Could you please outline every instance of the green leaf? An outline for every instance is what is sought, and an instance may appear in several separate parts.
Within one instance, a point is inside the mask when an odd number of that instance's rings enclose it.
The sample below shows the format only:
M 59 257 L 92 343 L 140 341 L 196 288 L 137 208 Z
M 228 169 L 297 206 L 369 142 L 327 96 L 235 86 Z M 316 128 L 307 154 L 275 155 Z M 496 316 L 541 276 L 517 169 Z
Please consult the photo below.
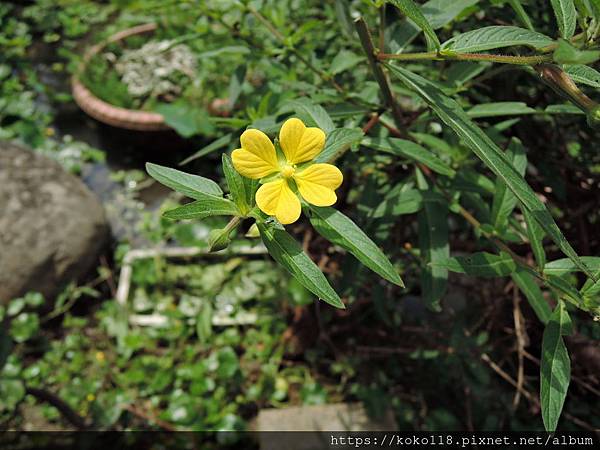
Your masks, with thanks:
M 498 177 L 496 183 L 490 218 L 491 225 L 497 230 L 502 230 L 505 226 L 509 217 L 517 203 L 517 200 L 513 193 L 507 188 L 505 183 Z M 520 175 L 524 175 L 527 163 L 525 151 L 521 143 L 517 138 L 513 138 L 510 142 L 507 151 L 507 156 Z
M 518 18 L 525 27 L 534 32 L 534 28 L 530 18 L 522 5 L 520 0 L 508 0 L 509 5 L 511 6 Z
M 207 178 L 187 173 L 170 168 L 151 163 L 146 163 L 146 169 L 149 175 L 162 184 L 175 190 L 191 198 L 196 199 L 204 198 L 207 195 L 217 196 L 219 197 L 223 195 L 223 192 L 217 183 Z
M 207 155 L 219 149 L 229 145 L 233 138 L 233 134 L 230 133 L 223 136 L 207 145 L 196 152 L 192 155 L 182 161 L 179 165 L 181 166 L 187 164 L 192 161 Z
M 563 258 L 546 263 L 543 269 L 544 274 L 549 275 L 560 276 L 574 272 L 579 272 L 580 268 L 573 263 L 574 262 L 567 258 Z M 600 270 L 600 257 L 586 256 L 582 256 L 581 259 L 591 270 L 595 271 Z
M 302 98 L 289 102 L 289 107 L 296 111 L 296 113 L 310 119 L 315 125 L 321 129 L 327 134 L 331 133 L 336 128 L 332 120 L 324 108 L 319 105 L 312 103 L 308 98 Z M 310 124 L 306 125 L 310 127 Z
M 502 116 L 511 115 L 533 114 L 537 111 L 522 102 L 495 102 L 493 103 L 487 103 L 475 105 L 467 111 L 467 115 L 472 118 L 481 118 Z
M 437 86 L 421 77 L 403 68 L 387 65 L 392 71 L 406 86 L 415 91 L 424 99 L 445 124 L 451 127 L 454 131 L 497 177 L 501 178 L 518 199 L 532 214 L 535 219 L 555 242 L 565 255 L 572 259 L 585 273 L 593 279 L 595 278 L 576 253 L 557 226 L 552 216 L 538 197 L 509 161 L 501 150 L 466 114 L 457 102 L 443 93 Z
M 561 36 L 565 39 L 569 39 L 573 37 L 575 31 L 577 20 L 577 14 L 573 0 L 551 0 L 551 4 L 553 9 Z
M 365 60 L 364 56 L 357 55 L 357 54 L 351 51 L 342 49 L 333 59 L 330 67 L 329 72 L 333 75 L 335 75 L 345 71 L 353 67 L 359 63 Z
M 545 250 L 543 246 L 543 240 L 545 236 L 545 232 L 532 216 L 530 212 L 525 208 L 521 208 L 527 228 L 527 235 L 538 267 L 543 268 L 546 263 L 546 257 Z M 585 257 L 582 257 L 582 260 L 585 264 Z
M 364 134 L 361 128 L 336 128 L 327 135 L 325 146 L 322 152 L 316 157 L 314 161 L 319 163 L 326 162 L 332 162 L 350 147 L 361 140 Z
M 318 267 L 303 251 L 300 246 L 293 237 L 288 234 L 285 230 L 272 227 L 262 223 L 257 223 L 261 237 L 271 256 L 295 277 L 297 281 L 314 294 L 321 299 L 335 307 L 343 309 L 346 308 L 337 294 L 329 284 L 324 275 Z
M 448 269 L 435 266 L 438 261 L 447 259 L 449 255 L 448 230 L 447 218 L 448 208 L 446 200 L 438 193 L 431 191 L 423 191 L 423 207 L 418 216 L 419 244 L 421 255 L 426 264 L 421 271 L 421 282 L 423 298 L 427 306 L 434 310 L 440 311 L 439 302 L 445 293 L 447 285 Z
M 552 312 L 541 290 L 534 277 L 523 269 L 518 267 L 517 270 L 511 274 L 511 277 L 522 293 L 524 294 L 539 320 L 543 323 L 546 324 L 550 318 Z
M 474 276 L 487 277 L 499 277 L 508 276 L 516 270 L 516 264 L 509 254 L 502 252 L 498 255 L 485 252 L 479 252 L 466 256 L 460 256 L 443 259 L 431 263 L 432 266 L 443 267 L 450 271 Z
M 372 215 L 374 219 L 385 217 L 392 217 L 405 214 L 410 214 L 418 212 L 422 206 L 422 201 L 423 197 L 421 191 L 414 189 L 408 189 L 408 190 L 397 192 L 390 192 L 383 201 L 375 209 Z
M 174 209 L 164 212 L 163 217 L 174 220 L 193 219 L 203 219 L 207 217 L 218 216 L 233 216 L 240 215 L 240 212 L 234 203 L 227 199 L 208 195 L 203 198 Z
M 250 210 L 250 206 L 247 202 L 247 197 L 243 178 L 235 169 L 230 157 L 225 152 L 222 156 L 222 165 L 227 184 L 233 201 L 238 207 L 240 212 L 244 215 Z
M 471 53 L 513 46 L 526 46 L 535 49 L 546 47 L 554 43 L 553 39 L 540 33 L 526 29 L 513 26 L 488 26 L 457 35 L 442 44 L 441 53 Z
M 428 49 L 440 49 L 440 42 L 432 27 L 423 14 L 420 8 L 411 0 L 386 0 L 400 10 L 403 14 L 411 20 L 425 33 Z
M 361 142 L 364 146 L 395 155 L 404 157 L 414 161 L 421 162 L 435 172 L 451 177 L 455 176 L 455 171 L 446 163 L 423 147 L 411 141 L 395 138 L 366 138 Z
M 163 116 L 165 123 L 173 128 L 177 133 L 186 138 L 198 134 L 210 134 L 214 131 L 214 127 L 210 121 L 208 113 L 202 108 L 190 105 L 188 102 L 180 101 L 173 103 L 162 103 L 156 106 L 155 111 Z
M 600 88 L 600 72 L 593 68 L 588 66 L 579 64 L 573 65 L 565 65 L 563 68 L 568 75 L 577 83 L 584 84 L 596 88 Z
M 600 59 L 600 50 L 580 50 L 563 40 L 559 40 L 558 45 L 553 54 L 554 61 L 559 64 L 570 64 L 583 65 L 592 63 Z
M 311 223 L 319 234 L 331 242 L 342 247 L 351 253 L 366 266 L 385 279 L 404 288 L 403 282 L 391 263 L 385 255 L 373 241 L 349 218 L 335 209 L 330 207 L 318 207 L 310 205 L 309 207 L 311 212 L 310 219 Z
M 546 275 L 546 281 L 547 285 L 554 289 L 557 296 L 566 300 L 577 306 L 582 309 L 586 310 L 585 303 L 583 298 L 579 292 L 571 283 L 560 277 L 552 275 Z
M 542 344 L 540 397 L 543 421 L 546 431 L 554 432 L 561 414 L 570 381 L 571 372 L 569 355 L 562 337 L 571 333 L 572 325 L 564 303 L 560 300 L 544 330 Z

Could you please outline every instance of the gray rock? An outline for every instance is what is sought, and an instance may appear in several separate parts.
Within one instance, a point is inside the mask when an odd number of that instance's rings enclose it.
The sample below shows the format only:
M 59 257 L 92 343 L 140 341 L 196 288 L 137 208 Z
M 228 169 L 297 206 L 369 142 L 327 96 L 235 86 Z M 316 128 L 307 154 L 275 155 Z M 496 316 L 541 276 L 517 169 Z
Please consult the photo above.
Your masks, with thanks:
M 48 298 L 55 296 L 66 283 L 77 279 L 91 270 L 97 263 L 97 259 L 109 236 L 108 228 L 102 206 L 93 193 L 76 177 L 68 173 L 56 162 L 20 146 L 0 141 L 0 305 L 29 291 L 39 291 Z
M 392 411 L 385 411 L 380 419 L 370 418 L 361 403 L 341 403 L 322 405 L 291 407 L 280 409 L 267 409 L 261 410 L 252 427 L 255 431 L 261 432 L 268 431 L 310 431 L 315 433 L 303 433 L 298 439 L 299 435 L 280 433 L 257 433 L 261 450 L 289 449 L 294 450 L 313 450 L 325 448 L 329 448 L 331 436 L 345 435 L 343 432 L 378 431 L 392 431 L 397 429 Z M 321 431 L 337 432 L 330 435 Z

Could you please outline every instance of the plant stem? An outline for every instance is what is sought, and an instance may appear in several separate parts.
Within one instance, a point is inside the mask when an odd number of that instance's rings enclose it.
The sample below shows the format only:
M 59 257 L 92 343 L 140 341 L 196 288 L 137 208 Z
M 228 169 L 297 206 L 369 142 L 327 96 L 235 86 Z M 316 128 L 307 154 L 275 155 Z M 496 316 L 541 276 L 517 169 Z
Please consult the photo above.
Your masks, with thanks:
M 376 56 L 376 49 L 374 48 L 370 33 L 367 25 L 363 18 L 357 18 L 354 23 L 370 67 L 376 80 L 379 85 L 382 95 L 387 106 L 391 109 L 397 126 L 401 127 L 403 121 L 402 118 L 402 113 L 393 96 L 389 82 Z
M 386 60 L 390 59 L 394 60 L 413 61 L 422 60 L 443 61 L 447 60 L 454 61 L 478 61 L 518 65 L 534 65 L 552 61 L 552 55 L 542 55 L 520 56 L 504 55 L 480 53 L 456 53 L 448 54 L 436 52 L 421 52 L 419 53 L 411 53 L 391 54 L 381 53 L 377 54 L 377 59 L 382 60 Z

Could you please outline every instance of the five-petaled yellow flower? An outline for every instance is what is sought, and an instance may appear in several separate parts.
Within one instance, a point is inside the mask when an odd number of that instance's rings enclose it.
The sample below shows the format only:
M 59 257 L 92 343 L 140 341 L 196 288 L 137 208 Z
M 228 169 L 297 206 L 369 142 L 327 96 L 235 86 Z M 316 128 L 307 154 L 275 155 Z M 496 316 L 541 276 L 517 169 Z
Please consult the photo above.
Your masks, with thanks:
M 295 193 L 296 189 L 305 201 L 316 206 L 330 206 L 338 200 L 334 191 L 341 185 L 343 178 L 341 171 L 331 164 L 319 163 L 308 164 L 323 150 L 325 142 L 325 134 L 321 129 L 314 127 L 306 127 L 302 121 L 296 118 L 291 118 L 284 123 L 279 134 L 279 142 L 283 154 L 279 159 L 274 145 L 265 133 L 256 129 L 248 129 L 240 136 L 241 148 L 232 152 L 233 165 L 239 173 L 248 178 L 255 179 L 270 178 L 256 191 L 256 203 L 263 212 L 278 219 L 281 224 L 291 224 L 299 218 L 301 211 L 300 200 Z

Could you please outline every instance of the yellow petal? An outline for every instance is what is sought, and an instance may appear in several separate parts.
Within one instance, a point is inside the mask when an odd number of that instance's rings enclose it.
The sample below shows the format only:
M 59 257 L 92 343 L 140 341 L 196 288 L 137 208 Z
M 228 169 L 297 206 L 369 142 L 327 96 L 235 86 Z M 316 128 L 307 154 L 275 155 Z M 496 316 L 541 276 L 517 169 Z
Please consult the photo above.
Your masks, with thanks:
M 331 206 L 336 202 L 337 197 L 334 191 L 340 186 L 343 180 L 343 176 L 340 170 L 336 167 L 330 164 L 314 164 L 302 171 L 293 175 L 298 187 L 299 192 L 306 201 L 316 206 Z
M 282 149 L 289 164 L 296 164 L 311 160 L 321 152 L 325 144 L 325 134 L 321 129 L 314 127 L 307 128 L 302 121 L 296 118 L 291 118 L 284 123 L 280 131 L 279 138 Z
M 267 183 L 261 186 L 256 193 L 256 202 L 258 206 L 262 211 L 271 216 L 275 216 L 281 224 L 289 224 L 295 222 L 299 218 L 301 210 L 300 202 L 298 198 L 290 188 L 287 181 L 283 179 L 280 179 Z
M 247 129 L 241 136 L 241 149 L 237 149 L 232 152 L 232 159 L 234 166 L 239 173 L 249 178 L 255 179 L 259 179 L 279 170 L 275 148 L 266 134 L 259 130 L 253 129 Z

